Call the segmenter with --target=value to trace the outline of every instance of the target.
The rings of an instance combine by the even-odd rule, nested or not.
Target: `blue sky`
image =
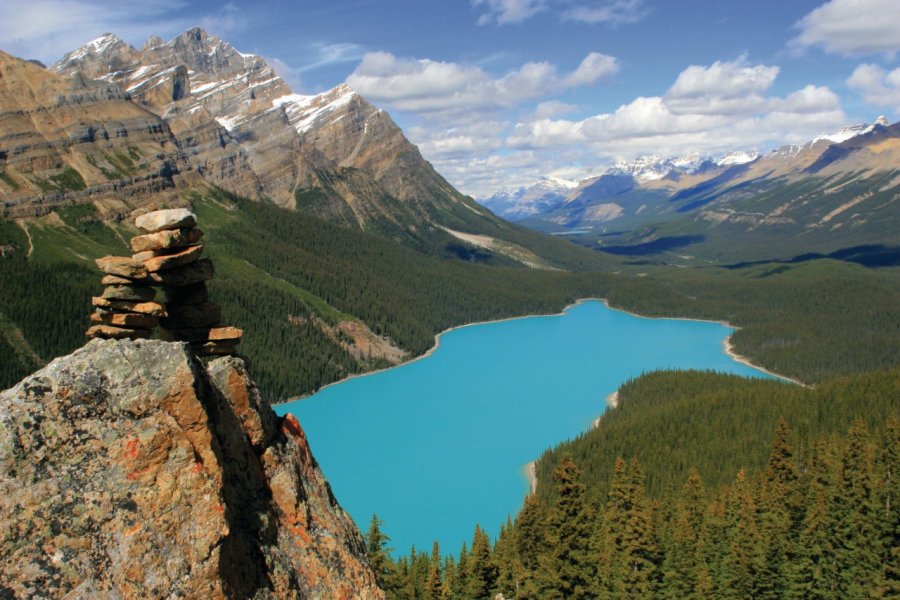
[[[319,92],[346,81],[369,100],[388,111],[442,174],[468,194],[484,195],[501,186],[518,185],[545,174],[577,179],[601,172],[613,162],[655,152],[667,156],[694,151],[714,156],[733,149],[768,149],[786,143],[800,142],[885,113],[893,122],[900,117],[900,3],[896,0],[717,0],[360,0],[239,2],[220,3],[179,0],[4,0],[0,8],[0,50],[48,62],[109,30],[138,47],[151,33],[169,38],[198,23],[242,51],[264,55],[299,93]]]

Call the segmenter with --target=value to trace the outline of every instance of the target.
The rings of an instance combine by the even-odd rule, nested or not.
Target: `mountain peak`
[[[164,45],[165,41],[160,36],[156,35],[149,36],[142,49],[142,51],[146,51]]]
[[[743,164],[755,161],[759,157],[759,153],[756,149],[749,151],[745,151],[739,150],[728,152],[715,162],[719,166],[726,166]]]
[[[116,35],[112,33],[105,33],[84,45],[83,48],[93,49],[94,52],[101,53],[106,49],[111,46],[118,43],[124,43],[124,41]]]
[[[116,35],[111,33],[106,33],[90,41],[73,51],[67,54],[59,61],[53,65],[53,68],[84,59],[88,57],[99,57],[105,54],[111,50],[120,47],[127,47],[126,43]]]
[[[826,141],[834,144],[844,142],[855,137],[869,133],[877,126],[886,126],[890,124],[889,120],[883,115],[877,118],[872,124],[861,123],[845,127],[836,133],[830,134],[822,135],[814,139],[810,144],[814,144],[821,141]]]
[[[540,176],[536,185],[542,184],[546,186],[551,186],[568,189],[572,189],[578,186],[578,182],[549,175]]]
[[[172,41],[174,42],[179,39],[191,39],[199,41],[209,38],[220,41],[217,37],[213,36],[200,27],[198,26],[192,26],[177,36]]]

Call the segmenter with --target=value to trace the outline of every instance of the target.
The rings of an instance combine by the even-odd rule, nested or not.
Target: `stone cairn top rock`
[[[196,227],[197,217],[187,209],[166,209],[143,214],[135,219],[135,224],[144,234],[133,237],[130,244],[134,254],[130,257],[108,256],[98,259],[96,263],[104,275],[101,281],[105,288],[100,296],[92,298],[94,310],[90,317],[92,324],[86,332],[87,337],[110,339],[134,339],[150,337],[156,327],[160,325],[160,336],[162,340],[188,342],[195,353],[202,356],[234,354],[243,334],[241,329],[221,325],[221,308],[209,300],[206,282],[213,277],[214,269],[210,258],[199,259],[204,247],[197,243],[204,233]],[[158,287],[164,290],[166,301],[162,303],[156,301]]]

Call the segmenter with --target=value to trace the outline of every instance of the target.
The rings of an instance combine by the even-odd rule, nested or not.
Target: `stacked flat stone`
[[[108,256],[95,261],[104,275],[101,282],[105,287],[101,295],[91,299],[94,310],[90,317],[91,325],[86,333],[88,337],[112,339],[133,339],[149,337],[166,311],[162,305],[153,301],[156,294],[155,289],[149,285],[149,272],[142,264],[127,257]]]
[[[154,321],[131,318],[136,324],[140,320],[141,328],[128,333],[99,329],[95,326],[88,330],[88,336],[96,337],[142,337],[147,337],[156,325],[160,326],[160,336],[163,340],[188,342],[197,355],[219,355],[235,353],[242,336],[240,328],[221,326],[221,308],[209,300],[206,283],[215,273],[210,259],[199,259],[204,247],[197,243],[203,235],[197,227],[196,215],[185,209],[169,209],[147,213],[136,218],[135,224],[144,234],[133,238],[130,243],[134,254],[130,257],[106,257],[96,262],[107,275],[103,281],[107,288],[128,288],[121,291],[113,289],[94,301],[103,300],[108,293],[142,295],[136,301],[145,304],[154,304],[159,310],[150,315]],[[162,288],[166,298],[165,307],[151,301],[155,296],[156,288]],[[110,279],[111,275],[129,280],[128,285]],[[128,268],[132,269],[127,276],[123,274]]]

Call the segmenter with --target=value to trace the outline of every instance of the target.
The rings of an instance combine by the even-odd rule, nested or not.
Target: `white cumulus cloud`
[[[590,80],[591,68],[603,63],[589,56],[568,75],[560,76],[550,64],[538,63],[494,79],[478,68],[443,63],[435,64],[389,58],[371,67],[381,75],[377,85],[396,94],[398,104],[415,107],[421,124],[412,130],[410,137],[437,169],[464,192],[484,198],[504,186],[521,185],[547,173],[576,180],[597,174],[614,162],[648,154],[675,156],[692,151],[711,156],[734,150],[765,149],[782,145],[803,143],[846,126],[849,120],[836,93],[828,87],[811,84],[780,95],[771,92],[781,69],[776,65],[752,64],[746,56],[685,67],[659,95],[636,97],[613,110],[582,118],[569,116],[583,109],[552,97],[532,97],[541,87],[535,83],[551,80],[559,87]],[[885,105],[900,106],[900,69],[891,72],[869,65],[855,73],[848,84],[864,89]],[[443,113],[422,112],[420,102],[431,100],[439,81],[467,110]],[[429,86],[409,84],[423,79],[430,69],[443,69]],[[403,73],[397,83],[383,78]],[[417,89],[420,95],[412,96],[410,90]]]
[[[446,111],[515,107],[521,102],[554,94],[570,88],[592,84],[617,72],[618,64],[614,57],[596,53],[589,54],[574,71],[561,77],[555,65],[546,62],[528,63],[500,77],[493,77],[478,66],[424,59],[399,58],[388,52],[366,53],[362,61],[347,79],[348,84],[363,95],[396,109],[414,113],[435,113]]]
[[[849,87],[861,95],[865,102],[878,106],[889,107],[900,114],[900,68],[896,68],[891,71],[887,71],[878,65],[870,64],[861,64],[854,71],[846,82]]]
[[[742,57],[735,61],[719,61],[707,66],[690,66],[682,71],[664,95],[640,97],[621,105],[615,110],[580,119],[559,118],[560,113],[536,111],[515,125],[506,137],[506,149],[540,158],[538,170],[560,172],[568,167],[572,173],[585,173],[593,169],[598,170],[616,160],[628,160],[644,154],[678,155],[689,151],[713,155],[736,149],[764,148],[789,143],[803,143],[821,134],[835,131],[848,122],[837,95],[828,87],[809,85],[783,96],[770,94],[770,90],[779,72],[777,66],[751,65]],[[472,167],[480,176],[470,184],[476,189],[490,179],[474,162]],[[510,176],[522,177],[522,169],[510,171]],[[887,73],[881,73],[878,80],[886,83]]]
[[[791,43],[795,46],[801,48],[817,46],[829,53],[848,56],[858,56],[876,54],[894,55],[900,48],[900,3],[896,0],[831,0],[812,11],[797,23],[800,33]]]
[[[665,99],[668,108],[675,114],[738,114],[752,112],[759,109],[765,102],[765,95],[774,82],[780,70],[778,66],[748,65],[746,57],[742,56],[733,61],[717,61],[709,66],[701,66],[693,65],[681,72],[666,94]]]
[[[535,109],[533,115],[535,119],[544,119],[571,113],[576,111],[578,107],[574,105],[555,100],[549,100],[538,104]]]

